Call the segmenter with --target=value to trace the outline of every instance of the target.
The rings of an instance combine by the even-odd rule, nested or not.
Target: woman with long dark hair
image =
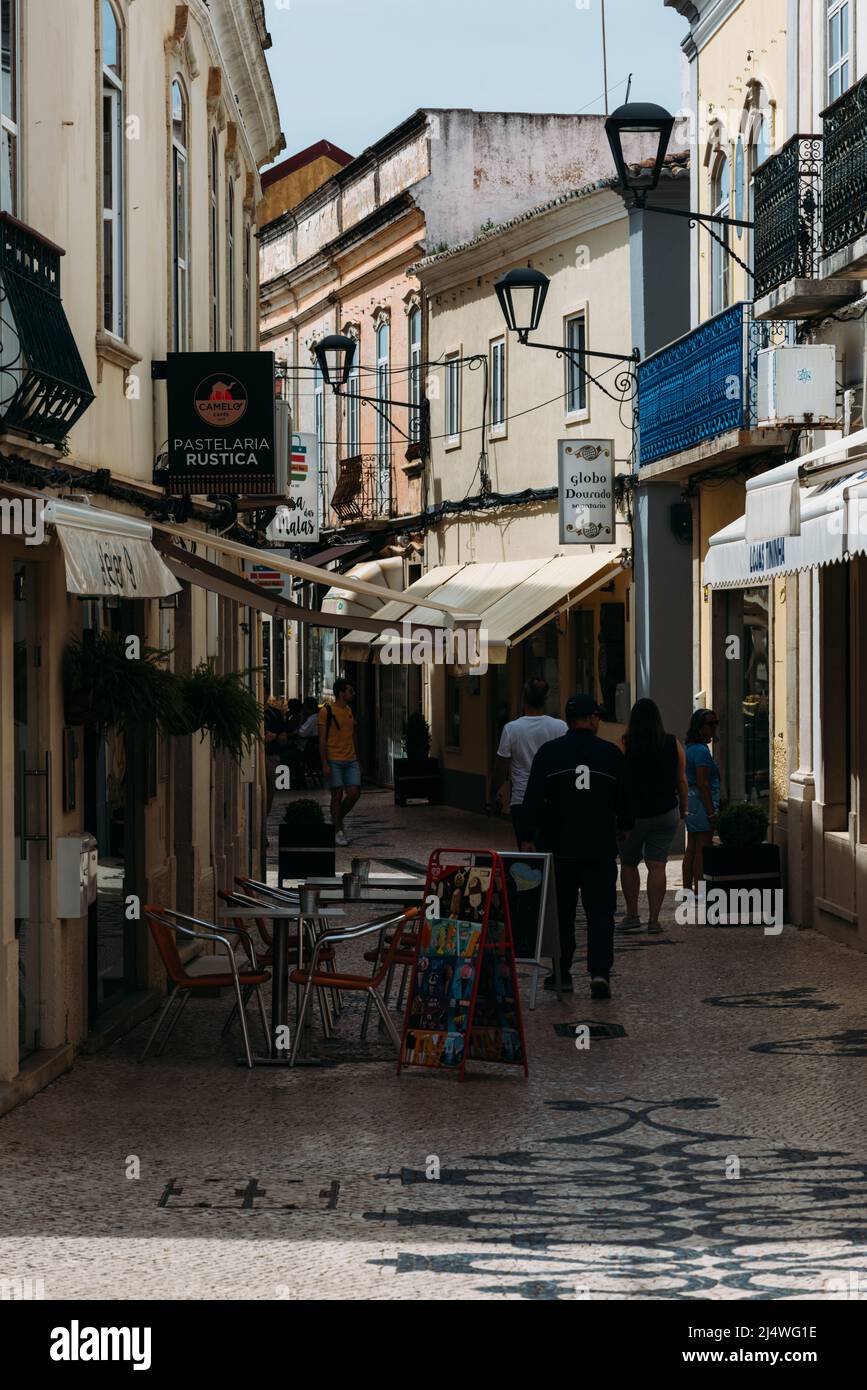
[[[686,775],[688,787],[687,846],[683,862],[683,886],[696,892],[703,873],[703,849],[712,844],[719,809],[720,795],[720,772],[708,746],[716,736],[719,722],[713,710],[702,707],[694,712],[686,736]]]
[[[662,932],[659,919],[666,892],[666,862],[680,819],[688,809],[684,751],[678,739],[665,731],[658,706],[651,699],[639,699],[633,707],[623,742],[635,824],[620,849],[622,889],[626,900],[625,926],[639,926],[638,905],[640,886],[639,864],[643,858],[647,866],[648,932]]]

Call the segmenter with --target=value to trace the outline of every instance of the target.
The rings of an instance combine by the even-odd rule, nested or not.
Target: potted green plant
[[[768,811],[757,802],[730,803],[720,814],[718,822],[719,845],[706,847],[703,856],[703,875],[708,895],[715,889],[722,889],[727,893],[758,890],[775,892],[782,889],[779,846],[765,842],[768,825]],[[766,914],[760,911],[747,919],[759,924],[764,923]],[[730,925],[744,924],[741,915],[738,922]]]
[[[262,708],[245,680],[248,672],[234,671],[221,675],[215,672],[212,662],[202,661],[190,674],[180,679],[183,701],[183,708],[174,732],[181,734],[201,731],[202,739],[210,733],[215,751],[227,751],[239,765],[260,736],[263,717]]]
[[[132,733],[144,737],[172,733],[183,716],[184,702],[181,682],[165,667],[169,654],[149,647],[130,648],[129,639],[110,631],[73,638],[65,650],[63,662],[64,711],[66,724],[95,724],[104,729],[113,728],[124,734]]]
[[[438,804],[441,800],[441,773],[439,760],[430,756],[431,739],[429,726],[421,712],[414,712],[408,717],[404,730],[403,748],[405,757],[393,759],[394,796],[396,805],[405,806],[409,800],[425,801],[429,804]]]
[[[335,827],[326,822],[321,805],[311,798],[299,798],[289,801],[285,808],[282,822],[278,828],[278,880],[281,885],[287,880],[335,875]]]

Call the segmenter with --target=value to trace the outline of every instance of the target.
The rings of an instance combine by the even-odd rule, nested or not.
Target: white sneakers
[[[336,832],[335,837],[335,842],[337,846],[344,847],[349,844],[349,840],[345,833],[341,830]]]

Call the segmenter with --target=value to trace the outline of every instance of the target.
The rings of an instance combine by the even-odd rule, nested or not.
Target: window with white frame
[[[410,412],[410,438],[418,441],[421,433],[421,412],[422,390],[421,362],[422,352],[422,318],[421,309],[415,305],[408,314],[409,358],[410,371],[409,376],[409,397],[412,408]]]
[[[356,457],[360,452],[360,375],[357,359],[351,368],[347,382],[346,419],[346,457]]]
[[[103,328],[119,338],[124,337],[124,143],[123,60],[121,23],[110,0],[102,0],[101,26],[102,44],[102,232]]]
[[[0,54],[2,58],[2,90],[0,102],[0,186],[0,210],[20,216],[18,180],[19,156],[19,11],[18,0],[0,0]]]
[[[230,351],[234,350],[235,342],[235,285],[234,281],[235,265],[235,203],[234,180],[229,178],[227,184],[227,234],[226,238],[227,276],[227,346]]]
[[[506,412],[506,344],[505,335],[492,341],[490,347],[490,390],[491,412],[490,424],[492,437],[505,432]]]
[[[211,138],[210,163],[210,281],[212,346],[216,350],[220,347],[219,302],[219,158],[217,133],[213,132]]]
[[[834,101],[849,87],[850,83],[852,5],[851,0],[827,0],[826,52],[827,98],[829,103]]]
[[[584,414],[587,410],[587,384],[583,355],[586,349],[586,312],[582,310],[567,317],[564,326],[564,343],[569,352],[565,360],[566,386],[566,412],[570,415]]]
[[[172,85],[172,177],[173,299],[173,346],[175,351],[187,350],[189,346],[189,219],[187,129],[187,104],[180,82],[176,79]]]
[[[715,235],[711,239],[711,314],[719,313],[730,304],[730,258],[728,249],[729,228],[722,224],[711,224]],[[713,213],[719,217],[728,217],[730,213],[730,173],[729,162],[725,155],[720,155],[711,183],[711,200]]]
[[[455,444],[460,441],[461,425],[461,378],[459,354],[448,355],[445,365],[445,422],[446,444]]]
[[[377,413],[377,460],[375,494],[376,514],[381,516],[389,514],[391,498],[391,435],[387,406],[383,405]],[[376,329],[376,397],[379,402],[386,402],[390,395],[390,324],[383,320]]]

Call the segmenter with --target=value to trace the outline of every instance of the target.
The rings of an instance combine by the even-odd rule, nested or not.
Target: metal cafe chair
[[[263,896],[256,897],[241,893],[233,893],[226,890],[218,890],[218,897],[229,909],[233,906],[249,909],[264,905]],[[273,967],[272,937],[264,918],[255,918],[256,926],[266,944],[266,953],[257,956],[259,967],[267,966]],[[320,1014],[325,1036],[330,1037],[333,1032],[334,1020],[331,1004],[327,995],[322,991],[318,991]],[[299,932],[310,928],[309,919],[300,918],[298,906],[287,903],[287,916],[299,914]],[[290,957],[294,955],[297,962],[299,947],[299,933],[288,936],[288,949]],[[321,957],[327,969],[334,970],[334,952],[332,948],[323,952]],[[224,1035],[229,1029],[237,1011],[237,1003],[223,1026]],[[243,919],[237,918],[233,921],[236,927],[243,927]],[[315,940],[315,933],[311,933],[311,951]],[[271,902],[278,901],[275,897]]]
[[[327,925],[327,919],[300,913],[300,892],[295,889],[284,889],[244,876],[236,876],[235,882],[242,891],[253,896],[253,902],[256,897],[269,899],[273,902],[286,902],[293,909],[293,914],[299,917],[299,928],[303,928],[308,937],[311,953],[320,929]],[[339,989],[331,989],[334,1012],[339,1013],[342,1007],[342,1001]],[[260,925],[263,939],[270,944],[270,933]],[[325,952],[322,957],[325,962],[333,961],[333,952]]]
[[[248,1067],[254,1067],[245,1009],[249,991],[255,992],[262,1026],[268,1047],[271,1041],[260,987],[270,979],[270,974],[260,968],[250,934],[244,928],[226,925],[219,930],[212,924],[158,905],[146,905],[143,910],[172,986],[167,1000],[138,1060],[144,1061],[164,1024],[168,1023],[158,1048],[161,1055],[190,997],[217,988],[234,988],[235,1007],[239,1015]],[[219,944],[225,949],[217,954],[200,956],[187,966],[181,961],[175,933],[194,939]],[[238,936],[247,954],[249,968],[240,970],[229,935]]]
[[[368,1000],[372,1000],[397,1050],[400,1048],[400,1037],[380,994],[379,987],[386,978],[400,947],[402,933],[407,923],[417,916],[419,908],[411,907],[401,912],[398,916],[381,918],[376,921],[334,929],[326,929],[317,940],[309,968],[296,970],[291,973],[290,980],[305,987],[289,1064],[294,1065],[313,988],[337,987],[342,991],[366,993]],[[371,975],[359,975],[338,970],[332,975],[325,973],[320,967],[321,951],[344,941],[354,941],[374,933],[380,933],[386,929],[392,929],[390,942],[377,970]]]

